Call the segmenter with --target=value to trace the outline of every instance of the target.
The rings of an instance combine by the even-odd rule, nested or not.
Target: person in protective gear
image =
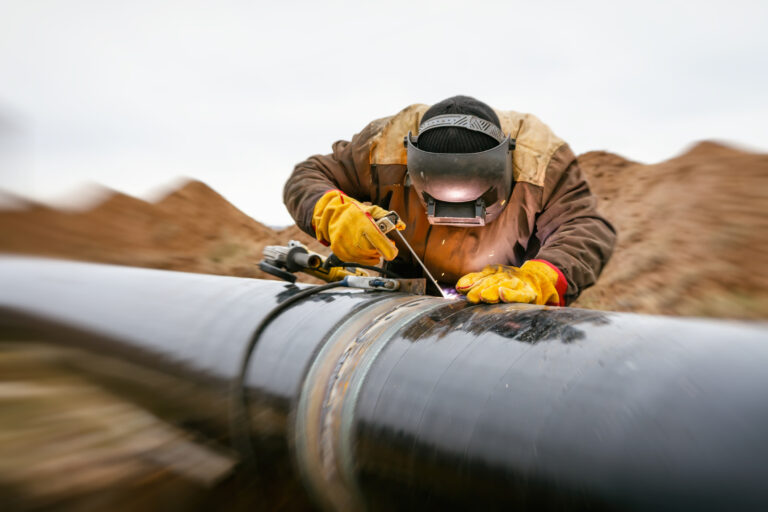
[[[394,209],[405,223],[397,226],[438,281],[465,294],[470,302],[517,302],[564,305],[575,299],[585,288],[593,284],[612,253],[615,242],[615,229],[596,211],[596,199],[590,191],[571,149],[534,115],[495,110],[474,98],[456,95],[432,106],[412,105],[393,116],[373,121],[349,141],[337,141],[330,155],[316,155],[297,165],[284,188],[284,203],[301,229],[329,245],[341,259],[369,264],[381,255],[391,270],[410,277],[420,277],[420,269],[407,251],[378,231],[373,221]]]

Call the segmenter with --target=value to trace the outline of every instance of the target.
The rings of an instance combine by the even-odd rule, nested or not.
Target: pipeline
[[[339,289],[320,292],[286,309],[267,326],[253,350],[243,383],[247,400],[248,430],[259,474],[294,475],[317,506],[334,510],[413,508],[583,508],[639,510],[766,508],[768,501],[768,329],[765,325],[522,305],[470,305],[463,300]],[[168,421],[222,445],[231,446],[233,382],[254,329],[273,308],[302,288],[280,282],[7,256],[0,259],[0,328],[35,329],[51,342],[100,357],[114,358],[142,371],[103,379]],[[83,356],[82,372],[100,371]]]

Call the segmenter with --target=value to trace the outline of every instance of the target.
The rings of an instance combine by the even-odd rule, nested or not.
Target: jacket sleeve
[[[543,209],[536,219],[536,231],[541,247],[535,258],[545,260],[556,266],[564,275],[568,283],[565,299],[566,304],[575,300],[584,289],[594,284],[613,251],[616,239],[615,228],[596,211],[597,199],[592,193],[574,155],[568,146],[564,145],[556,151],[548,168],[545,180],[542,198]]]
[[[326,191],[337,189],[360,201],[370,200],[371,179],[369,158],[371,140],[381,127],[383,119],[371,123],[349,141],[341,140],[334,143],[330,155],[315,155],[296,165],[284,187],[283,194],[284,203],[298,226],[306,233],[316,236],[312,225],[312,214],[317,201]]]

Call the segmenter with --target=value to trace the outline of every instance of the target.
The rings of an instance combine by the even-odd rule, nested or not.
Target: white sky
[[[277,226],[292,223],[282,203],[282,185],[295,163],[314,153],[328,153],[332,141],[350,137],[373,119],[393,114],[412,102],[432,103],[456,94],[470,94],[498,108],[536,113],[579,153],[602,148],[640,161],[655,162],[679,153],[695,140],[721,139],[761,150],[768,150],[768,29],[768,1],[519,2],[445,1],[340,2],[0,0],[0,188],[44,200],[71,195],[82,183],[97,182],[143,198],[182,175],[202,179],[255,219]]]

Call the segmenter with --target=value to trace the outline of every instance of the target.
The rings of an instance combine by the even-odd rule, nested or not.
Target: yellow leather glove
[[[564,295],[567,288],[567,282],[561,272],[551,264],[542,260],[528,260],[520,267],[497,265],[489,265],[479,272],[470,273],[460,278],[456,285],[456,290],[467,295],[467,299],[473,303],[485,302],[490,303],[506,302],[533,303],[540,305],[564,305]]]
[[[329,245],[334,254],[343,261],[354,262],[371,265],[376,265],[381,257],[388,261],[394,259],[398,252],[394,242],[387,237],[375,224],[374,220],[384,217],[388,212],[380,207],[359,202],[338,190],[332,190],[325,193],[316,203],[313,212],[313,225],[318,241]],[[399,230],[405,229],[405,224],[400,220],[395,227]]]

